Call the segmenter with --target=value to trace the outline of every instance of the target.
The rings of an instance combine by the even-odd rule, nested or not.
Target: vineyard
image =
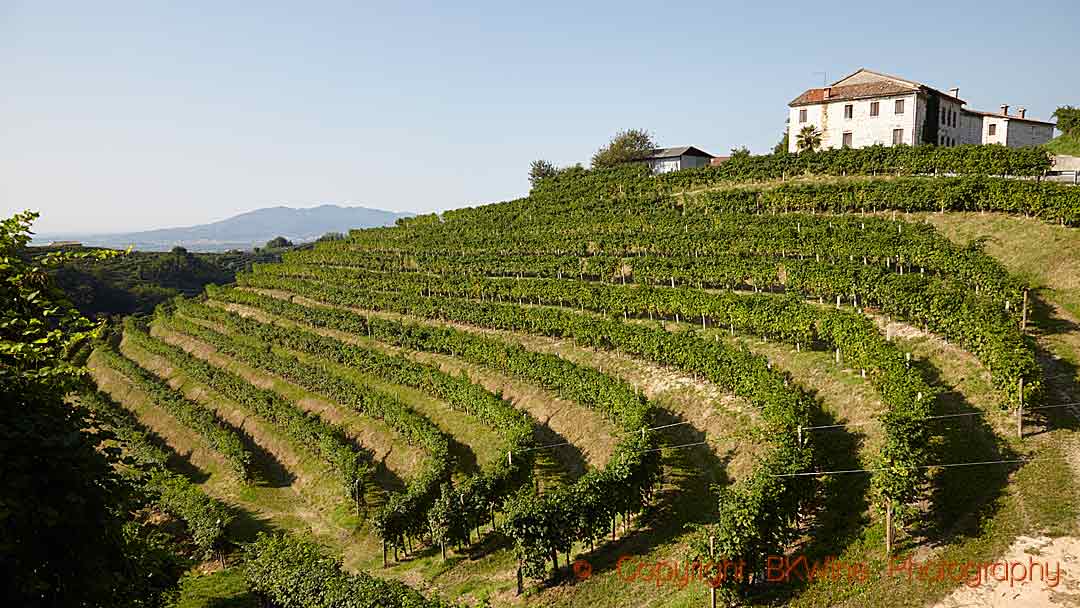
[[[200,551],[249,598],[283,606],[674,605],[927,605],[959,585],[945,580],[911,589],[894,576],[853,581],[841,576],[773,577],[768,561],[786,555],[887,568],[891,556],[916,554],[944,559],[994,559],[1012,541],[1011,514],[1023,510],[1025,526],[1065,533],[1077,490],[1070,480],[1046,488],[1039,480],[1072,478],[1059,441],[1073,428],[1080,343],[1069,338],[1051,286],[978,238],[958,238],[946,228],[953,217],[997,218],[1068,236],[1080,220],[1080,190],[1038,180],[1050,162],[1042,151],[994,146],[919,146],[742,158],[714,167],[651,176],[639,167],[565,173],[544,180],[522,199],[400,220],[395,227],[351,231],[348,238],[285,253],[280,263],[256,264],[232,284],[161,304],[152,315],[128,318],[88,356],[99,389],[77,397],[112,434],[163,509],[183,521]],[[1041,509],[1024,506],[1028,487],[1039,487]]]

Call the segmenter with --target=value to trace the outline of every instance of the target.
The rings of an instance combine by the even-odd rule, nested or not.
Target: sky
[[[620,129],[646,128],[662,146],[694,145],[719,155],[738,145],[766,154],[783,134],[787,103],[804,90],[866,67],[946,89],[957,85],[969,108],[995,111],[1001,103],[1028,107],[1028,116],[1047,120],[1057,105],[1080,105],[1080,82],[1067,66],[1080,56],[1080,15],[1071,1],[837,2],[454,2],[156,2],[65,2],[0,0],[0,217],[28,208],[42,212],[36,232],[114,232],[198,224],[273,205],[304,207],[333,203],[422,213],[524,196],[529,162],[542,157],[559,165],[587,163],[592,153]]]

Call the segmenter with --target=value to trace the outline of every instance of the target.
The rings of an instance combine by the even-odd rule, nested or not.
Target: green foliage
[[[162,469],[151,471],[146,481],[147,488],[154,494],[154,499],[164,510],[175,514],[183,520],[195,544],[203,553],[203,557],[210,557],[214,551],[222,551],[227,527],[235,517],[231,509],[222,503],[209,497],[185,478]]]
[[[774,147],[773,146],[772,152],[774,155],[787,154],[789,147],[789,133],[787,129],[785,129],[782,137]]]
[[[402,583],[378,579],[364,572],[354,574],[346,572],[339,560],[324,555],[316,544],[284,535],[263,534],[245,548],[244,572],[251,589],[258,595],[282,608],[450,608],[454,605],[436,599],[426,598]]]
[[[1057,122],[1057,129],[1065,134],[1072,135],[1080,134],[1080,108],[1069,106],[1061,106],[1056,109],[1053,115]]]
[[[806,125],[799,130],[796,143],[797,147],[800,152],[813,152],[820,148],[822,140],[822,132],[813,125]]]
[[[170,252],[129,252],[123,255],[112,250],[90,249],[103,257],[85,257],[65,260],[46,269],[82,315],[105,316],[150,313],[156,305],[180,294],[193,295],[200,293],[206,284],[226,284],[233,281],[237,272],[248,269],[253,262],[269,262],[280,260],[280,251],[268,252],[191,253],[182,247],[176,247]],[[36,259],[46,255],[46,249],[30,248],[31,253]]]
[[[613,167],[623,163],[640,159],[657,147],[649,131],[639,129],[630,129],[616,133],[607,145],[599,149],[592,157],[592,168],[598,168]]]
[[[293,243],[289,240],[282,236],[278,236],[266,242],[265,248],[270,250],[288,248],[293,246]]]
[[[1052,154],[1059,155],[1080,156],[1080,129],[1071,133],[1065,133],[1055,138],[1043,146],[1047,150]]]
[[[251,476],[252,456],[245,446],[238,432],[218,417],[214,412],[195,402],[189,400],[171,387],[165,381],[108,346],[104,346],[97,351],[108,367],[123,376],[140,390],[148,395],[155,405],[164,409],[181,423],[206,440],[209,446],[221,455],[231,468],[234,475],[241,480],[249,480]]]
[[[342,241],[347,239],[347,237],[344,233],[340,232],[332,231],[333,232],[328,232],[319,237],[315,242],[325,242]]]
[[[529,177],[530,186],[535,187],[541,180],[555,176],[558,171],[554,164],[543,159],[534,161],[530,164]]]
[[[46,269],[71,259],[99,256],[96,252],[54,252],[32,259],[26,253],[30,226],[38,214],[27,212],[0,221],[0,421],[0,462],[4,462],[0,483],[0,578],[4,583],[5,606],[156,606],[164,589],[176,582],[183,564],[167,550],[167,539],[149,526],[131,519],[131,513],[141,507],[137,491],[112,469],[120,459],[117,449],[95,449],[98,439],[86,431],[89,424],[84,411],[64,402],[65,394],[80,387],[85,377],[84,369],[66,359],[101,331],[76,312],[51,282]]]

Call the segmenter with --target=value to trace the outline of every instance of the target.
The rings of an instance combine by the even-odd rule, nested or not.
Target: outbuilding
[[[656,149],[643,158],[654,174],[659,174],[691,168],[708,166],[714,156],[693,146],[676,147]]]

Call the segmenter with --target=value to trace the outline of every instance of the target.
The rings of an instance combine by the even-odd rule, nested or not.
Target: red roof
[[[886,80],[874,82],[832,87],[809,89],[789,103],[791,107],[820,103],[826,101],[825,92],[829,91],[828,101],[850,100],[913,93],[919,91],[917,87]]]

